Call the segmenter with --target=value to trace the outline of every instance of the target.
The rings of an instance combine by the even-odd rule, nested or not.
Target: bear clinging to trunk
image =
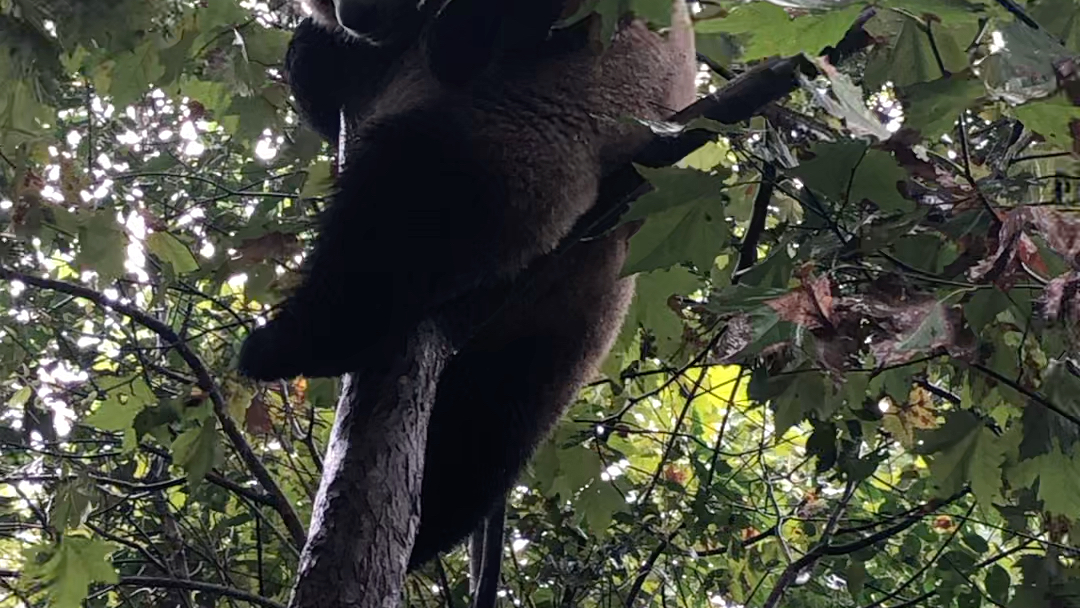
[[[604,174],[629,162],[644,142],[635,120],[662,120],[693,101],[696,68],[689,14],[685,0],[672,0],[672,27],[662,36],[638,20],[623,19],[606,47],[598,38],[599,20],[595,14],[566,28],[553,28],[560,18],[575,11],[582,0],[356,0],[313,0],[312,15],[296,29],[286,60],[289,81],[303,118],[325,137],[337,140],[344,115],[344,165],[314,248],[305,263],[303,282],[266,325],[255,330],[243,345],[239,369],[257,380],[324,376],[378,369],[380,356],[400,343],[422,319],[450,317],[448,325],[467,328],[455,337],[457,350],[440,378],[429,430],[422,493],[421,524],[410,563],[413,568],[462,540],[509,489],[532,454],[612,345],[632,296],[634,279],[619,277],[634,226],[624,225],[549,258],[579,219],[595,205]],[[545,270],[529,282],[530,297],[513,299],[483,323],[466,322],[470,299],[513,282],[543,260]]]

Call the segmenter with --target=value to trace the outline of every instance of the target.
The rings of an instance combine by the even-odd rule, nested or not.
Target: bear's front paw
[[[254,380],[269,381],[304,376],[309,378],[338,376],[357,370],[361,360],[356,345],[356,339],[349,339],[348,326],[337,326],[332,336],[325,331],[319,331],[310,324],[294,323],[290,317],[279,316],[264,326],[256,329],[247,337],[241,348],[238,367],[241,374]]]
[[[296,357],[296,348],[283,339],[281,328],[271,325],[256,328],[245,340],[241,348],[238,368],[242,375],[260,381],[270,381],[295,377],[301,373]]]

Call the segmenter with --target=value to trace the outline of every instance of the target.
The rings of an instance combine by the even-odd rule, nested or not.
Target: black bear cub
[[[631,160],[641,144],[632,120],[661,120],[693,101],[695,69],[692,32],[685,0],[673,0],[673,27],[664,37],[636,19],[621,22],[610,45],[595,44],[596,16],[562,31],[551,29],[559,16],[574,9],[574,0],[450,0],[437,7],[435,0],[314,0],[313,15],[296,29],[286,60],[289,81],[303,118],[325,137],[336,140],[345,115],[344,166],[300,286],[266,325],[255,330],[242,347],[240,371],[259,380],[338,375],[375,367],[380,353],[400,342],[421,319],[448,313],[488,287],[511,283],[541,259],[544,273],[530,285],[530,298],[513,300],[463,341],[441,376],[429,428],[419,531],[409,565],[414,568],[463,540],[510,488],[528,460],[610,348],[633,295],[633,279],[620,277],[633,228],[627,225],[548,257],[595,200],[604,173]]]

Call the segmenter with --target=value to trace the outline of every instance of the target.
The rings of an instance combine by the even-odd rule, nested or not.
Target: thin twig
[[[198,591],[242,601],[265,608],[285,608],[284,605],[273,600],[239,589],[219,584],[187,579],[147,576],[122,576],[114,586],[125,586],[148,587],[162,589],[180,589]],[[16,579],[22,576],[21,572],[8,569],[0,569],[0,579]]]
[[[306,532],[302,523],[289,501],[245,438],[229,414],[227,404],[219,388],[200,358],[176,333],[172,328],[138,308],[109,299],[104,294],[86,287],[62,281],[34,276],[6,268],[0,267],[0,279],[20,281],[28,285],[63,293],[88,300],[99,306],[122,314],[157,334],[167,345],[175,349],[195,375],[198,385],[210,398],[218,421],[233,447],[252,474],[264,489],[274,500],[274,507],[282,518],[295,545],[302,548],[306,539]]]
[[[744,234],[738,257],[738,263],[732,279],[732,283],[737,283],[743,274],[754,266],[757,260],[757,250],[766,225],[768,210],[776,184],[777,171],[775,163],[765,162],[761,171],[761,182],[755,196],[751,218],[748,226]]]
[[[823,557],[828,554],[831,539],[836,532],[842,515],[853,496],[858,483],[850,479],[846,484],[843,494],[833,510],[818,543],[807,553],[787,566],[763,605],[763,608],[776,608],[784,596],[787,590],[796,580],[801,573],[811,568]]]
[[[934,565],[962,528],[964,522],[967,518],[974,510],[978,503],[974,501],[964,516],[962,522],[957,524],[955,528],[941,545],[924,565],[920,568],[910,577],[891,592],[884,597],[864,607],[865,608],[877,608],[897,597],[900,593]]]
[[[624,604],[626,608],[633,608],[636,599],[640,592],[646,579],[658,560],[667,548],[678,531],[685,525],[681,522],[676,528],[663,538],[653,550],[645,561],[641,565],[628,593]]]
[[[878,532],[857,541],[840,545],[833,545],[825,548],[824,553],[828,555],[846,555],[857,552],[892,537],[909,528],[931,513],[951,503],[968,494],[970,490],[966,488],[947,498],[932,501],[917,510],[914,515]]]
[[[978,363],[970,363],[971,367],[984,374],[991,377],[1028,397],[1032,401],[1044,407],[1068,420],[1080,428],[1080,417],[1065,410],[1052,402],[1044,396],[1028,388],[990,368]]]

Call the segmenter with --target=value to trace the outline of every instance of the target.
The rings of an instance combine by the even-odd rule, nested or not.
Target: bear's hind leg
[[[625,226],[596,241],[578,243],[544,271],[542,287],[510,305],[450,361],[440,380],[429,429],[422,488],[421,523],[409,565],[414,569],[462,541],[509,490],[532,455],[608,351],[619,330],[633,293],[633,278],[619,278],[631,229]]]

